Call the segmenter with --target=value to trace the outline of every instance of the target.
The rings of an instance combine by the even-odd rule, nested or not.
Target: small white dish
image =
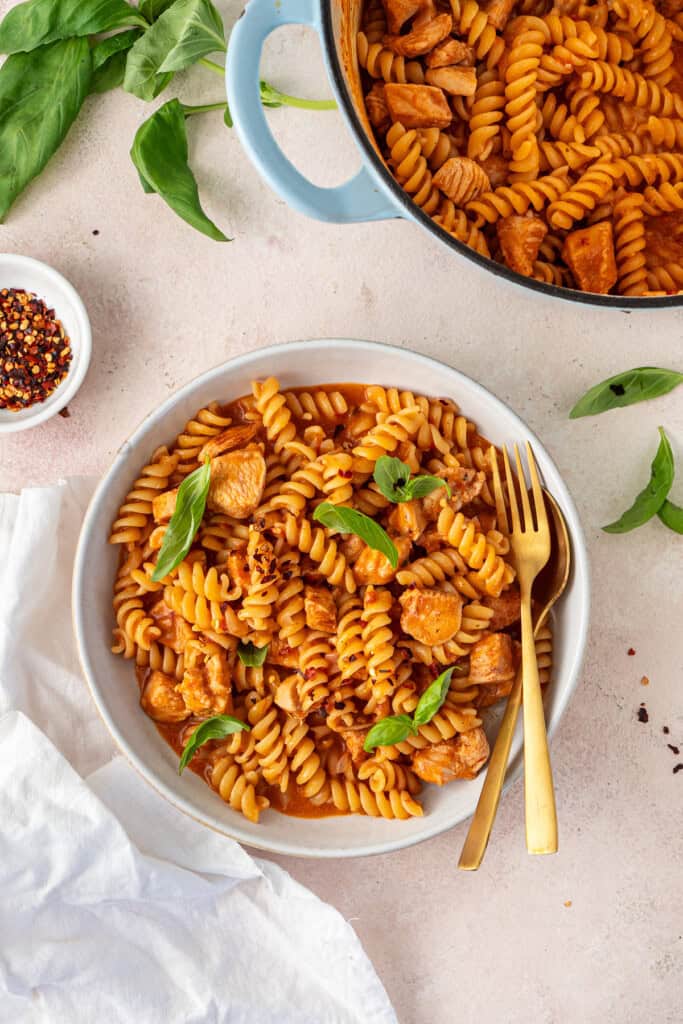
[[[356,815],[312,819],[291,817],[269,809],[255,825],[231,808],[192,771],[178,776],[178,759],[141,710],[133,663],[111,654],[112,594],[118,551],[107,542],[110,525],[139,471],[157,446],[170,443],[196,411],[211,401],[226,402],[250,392],[250,380],[275,375],[283,387],[348,382],[377,383],[428,395],[453,398],[491,441],[499,445],[529,439],[545,482],[564,513],[572,543],[573,567],[569,583],[554,615],[554,669],[544,702],[549,734],[553,735],[577,682],[586,644],[590,599],[588,558],[581,525],[572,499],[559,472],[543,445],[510,408],[479,384],[449,366],[406,349],[371,342],[333,339],[289,343],[250,352],[204,373],[154,409],[122,447],[95,492],[84,521],[75,560],[72,603],[75,634],[82,667],[101,716],[126,758],[159,793],[196,820],[232,838],[269,852],[310,857],[347,857],[390,852],[431,838],[472,815],[482,787],[483,773],[474,781],[456,781],[442,787],[426,786],[422,793],[425,815],[400,822]],[[507,784],[522,771],[521,720],[512,745]],[[495,738],[503,707],[493,707],[483,721],[490,739]]]
[[[18,411],[11,411],[0,407],[0,434],[11,433],[24,430],[46,421],[62,409],[73,399],[85,376],[90,361],[92,344],[90,323],[84,304],[73,286],[57,271],[46,264],[30,257],[9,253],[0,253],[0,288],[15,288],[31,292],[44,301],[48,308],[54,309],[55,315],[62,323],[71,345],[72,359],[67,376],[55,390],[43,401]]]

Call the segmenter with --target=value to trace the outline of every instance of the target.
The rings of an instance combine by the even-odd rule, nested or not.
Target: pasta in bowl
[[[364,343],[317,342],[256,353],[193,383],[145,424],[120,456],[95,499],[85,523],[75,572],[76,629],[84,665],[99,708],[129,757],[164,794],[203,821],[266,849],[323,855],[364,853],[399,847],[437,833],[473,811],[499,708],[516,671],[516,592],[507,539],[497,529],[490,485],[490,436],[499,438],[486,405],[511,417],[508,433],[521,427],[496,399],[453,371],[413,354]],[[551,730],[575,680],[585,635],[585,561],[579,532],[576,580],[558,617],[554,675],[547,702]],[[362,351],[380,385],[333,384]],[[114,580],[114,650],[125,658],[113,659],[101,642]],[[541,464],[572,525],[570,500],[541,451]],[[545,678],[549,676],[553,635],[549,629],[538,641]],[[575,619],[576,648],[563,646],[562,616]],[[189,532],[177,526],[190,511],[194,518]],[[100,564],[96,580],[85,569],[94,559]],[[193,771],[177,774],[179,756]]]

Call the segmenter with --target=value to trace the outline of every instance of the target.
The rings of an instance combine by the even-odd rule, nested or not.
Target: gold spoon
[[[522,673],[519,669],[506,708],[493,749],[481,793],[461,854],[458,867],[464,870],[478,870],[483,859],[497,811],[508,763],[512,740],[522,702]],[[545,623],[552,607],[564,591],[569,575],[571,563],[571,550],[568,532],[562,512],[550,493],[544,489],[544,495],[550,514],[552,553],[548,562],[535,581],[533,592],[534,602],[540,610],[535,618],[534,631],[535,637]]]

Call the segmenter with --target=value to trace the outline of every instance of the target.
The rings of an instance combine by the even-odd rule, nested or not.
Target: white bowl
[[[225,804],[199,777],[189,771],[178,777],[177,758],[140,709],[132,664],[110,654],[112,618],[111,599],[117,552],[107,541],[110,524],[139,470],[157,446],[170,441],[197,410],[212,400],[227,401],[249,392],[251,379],[275,375],[284,387],[349,381],[372,382],[440,397],[451,396],[490,439],[498,444],[531,439],[546,483],[564,512],[573,546],[573,572],[566,592],[556,611],[555,668],[545,705],[550,734],[554,732],[576,683],[585,647],[589,612],[589,571],[585,542],[575,506],[550,456],[518,416],[480,385],[450,367],[410,351],[363,341],[324,340],[298,342],[262,349],[234,359],[200,376],[152,412],[122,447],[94,495],[83,525],[75,562],[73,589],[74,626],[83,669],[100,713],[125,756],[156,790],[192,817],[229,836],[271,852],[315,857],[345,857],[387,852],[418,843],[449,828],[473,814],[483,780],[453,782],[443,787],[427,786],[424,791],[425,817],[396,822],[357,815],[304,820],[267,810],[256,826]],[[521,736],[519,730],[513,742],[509,780],[520,771]],[[494,735],[500,710],[486,723],[490,736]]]
[[[70,341],[72,352],[72,360],[66,377],[48,398],[25,409],[15,412],[0,408],[0,434],[16,432],[27,429],[45,421],[63,409],[77,392],[87,372],[91,354],[91,331],[89,319],[83,303],[73,286],[58,272],[46,264],[29,257],[8,253],[0,253],[0,288],[16,288],[31,292],[44,301],[62,323]]]

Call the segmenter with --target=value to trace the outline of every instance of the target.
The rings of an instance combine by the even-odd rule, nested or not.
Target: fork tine
[[[492,469],[495,502],[498,527],[505,535],[510,533],[504,494],[501,479],[496,450],[494,446],[490,446],[488,454]]]
[[[527,440],[526,445],[527,458],[531,480],[534,500],[537,525],[539,531],[548,529],[548,521],[547,512],[538,475],[535,459],[531,446]]]
[[[520,530],[519,512],[511,467],[506,447],[502,448],[504,462],[510,510],[512,522],[512,533],[516,532]]]
[[[534,531],[534,523],[532,517],[526,481],[518,445],[515,442],[514,449],[523,513],[523,527],[524,531]]]

